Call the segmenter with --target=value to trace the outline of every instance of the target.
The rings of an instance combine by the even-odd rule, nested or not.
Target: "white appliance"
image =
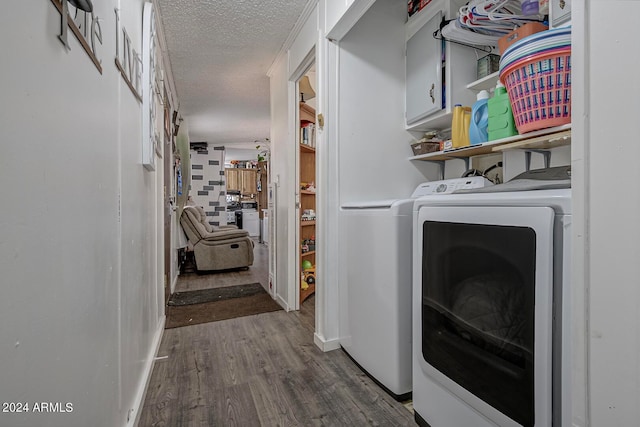
[[[570,188],[525,191],[529,186],[525,180],[514,181],[477,193],[424,197],[415,201],[413,228],[413,405],[418,425],[434,427],[557,426],[571,425],[570,414],[570,359],[570,247],[571,207]],[[553,183],[549,182],[541,186],[553,187]]]
[[[415,190],[410,199],[358,202],[341,205],[342,222],[341,251],[340,258],[345,261],[342,276],[344,280],[340,287],[340,317],[339,322],[341,346],[362,369],[390,394],[399,400],[407,399],[411,392],[411,261],[412,211],[414,200],[419,197],[435,194],[446,194],[458,189],[481,187],[492,184],[482,176],[421,183]]]
[[[268,219],[269,221],[268,214],[269,210],[267,209],[262,209],[263,217],[261,221],[261,232],[260,234],[262,243],[266,243],[265,244],[269,242],[269,226]]]
[[[226,213],[226,223],[229,224],[234,224],[235,222],[235,212],[231,210],[227,210]]]
[[[256,209],[242,209],[242,229],[247,230],[250,237],[260,237],[260,223],[259,214]]]
[[[250,237],[260,237],[260,223],[259,214],[257,210],[257,202],[253,200],[243,200],[239,202],[240,209],[236,211],[236,225],[240,228],[248,231]]]

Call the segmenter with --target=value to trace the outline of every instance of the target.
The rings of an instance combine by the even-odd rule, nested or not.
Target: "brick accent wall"
[[[190,150],[191,168],[191,184],[189,193],[196,205],[202,206],[207,216],[209,224],[217,226],[227,224],[226,217],[226,188],[224,163],[225,155],[225,147],[214,147],[207,150],[196,151]]]

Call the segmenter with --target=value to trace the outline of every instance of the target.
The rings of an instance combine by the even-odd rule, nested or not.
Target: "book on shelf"
[[[315,123],[306,123],[301,126],[300,131],[300,143],[311,147],[315,147],[316,141]]]

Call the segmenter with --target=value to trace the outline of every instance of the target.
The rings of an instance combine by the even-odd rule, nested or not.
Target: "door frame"
[[[172,144],[173,138],[171,132],[169,97],[166,88],[164,90],[164,107],[163,111],[164,115],[164,124],[163,165],[164,170],[163,181],[163,199],[164,213],[163,217],[164,239],[164,267],[163,271],[164,293],[164,305],[168,303],[171,293],[172,271],[172,242],[173,200],[174,199],[172,182],[173,176],[172,166],[173,153]]]
[[[296,67],[289,80],[289,100],[294,119],[292,133],[291,156],[294,160],[295,179],[294,196],[294,209],[289,210],[288,224],[295,231],[290,236],[290,243],[289,247],[293,249],[294,260],[288,264],[288,304],[291,309],[296,310],[300,310],[300,258],[299,253],[300,231],[300,191],[298,183],[300,182],[300,159],[299,134],[299,124],[300,120],[299,111],[298,81],[316,64],[316,48],[315,43],[302,60]]]

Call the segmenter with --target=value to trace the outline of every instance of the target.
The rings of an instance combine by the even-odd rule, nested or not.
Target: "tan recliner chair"
[[[189,241],[193,246],[197,271],[221,270],[248,267],[253,264],[254,257],[253,250],[254,244],[248,235],[248,231],[239,229],[235,226],[212,227],[206,220],[206,215],[203,208],[198,206],[185,206],[181,215],[180,222]]]

